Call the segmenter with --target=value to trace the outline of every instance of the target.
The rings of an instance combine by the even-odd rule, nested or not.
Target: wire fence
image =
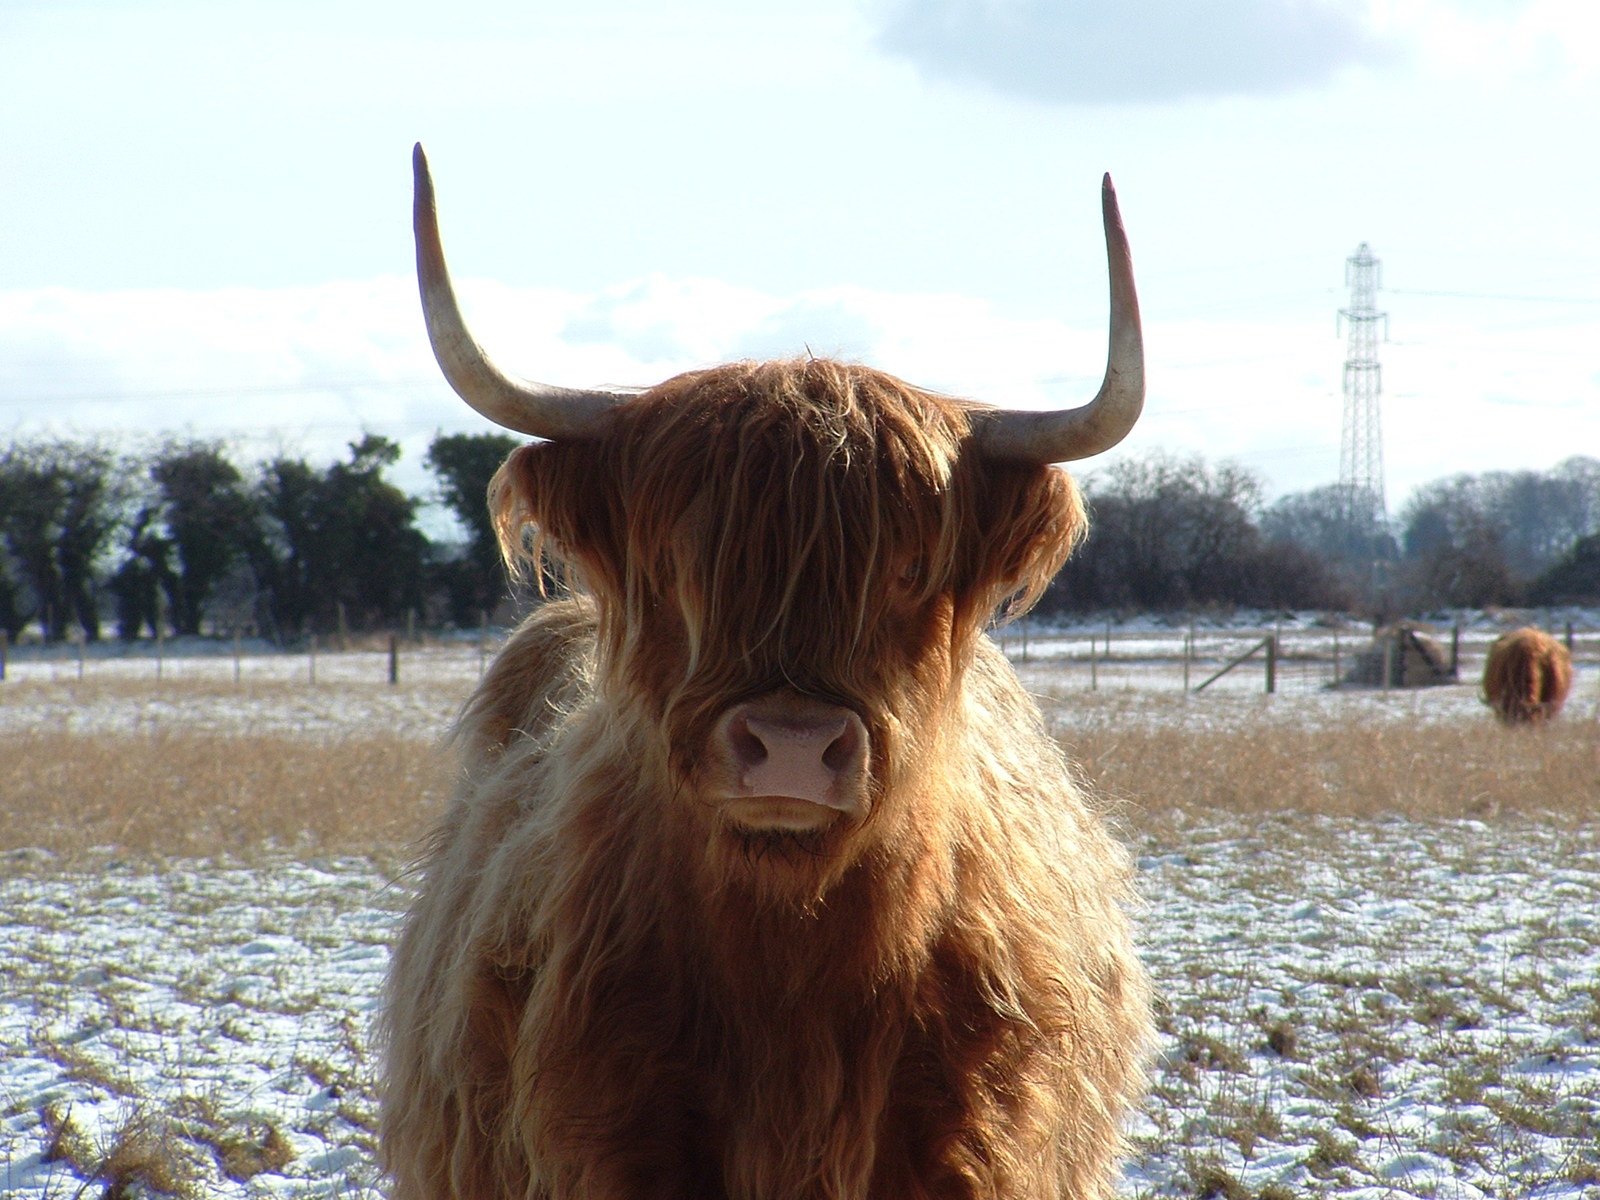
[[[395,686],[407,681],[408,670],[472,679],[481,675],[507,635],[505,630],[486,630],[478,635],[441,640],[400,633],[340,639],[310,638],[294,649],[280,649],[254,639],[192,638],[87,644],[76,642],[8,647],[0,633],[0,684],[6,681],[143,680],[159,683],[203,680],[211,682],[302,684],[371,682]]]
[[[1468,626],[1423,627],[1404,625],[1377,635],[1371,629],[1283,627],[1128,629],[1109,625],[1101,629],[1043,630],[1021,621],[996,633],[1007,655],[1032,678],[1048,678],[1055,687],[1101,690],[1153,689],[1186,692],[1308,693],[1339,687],[1385,690],[1451,683],[1476,684],[1481,677],[1490,645],[1505,629]],[[1570,650],[1578,676],[1600,672],[1600,629],[1567,625],[1553,632]]]
[[[1027,678],[1064,690],[1147,690],[1216,694],[1304,694],[1341,686],[1395,689],[1430,683],[1477,683],[1490,645],[1503,629],[1478,626],[1410,627],[1399,636],[1376,638],[1371,630],[1357,627],[1117,627],[1059,629],[1024,620],[996,631],[994,637]],[[399,685],[420,676],[470,683],[482,674],[510,631],[486,627],[479,631],[446,639],[398,633],[354,639],[310,639],[292,651],[240,638],[9,647],[0,633],[0,685],[5,681],[118,679],[176,683],[186,681],[317,685],[321,683]],[[1567,627],[1553,631],[1569,646],[1579,680],[1600,672],[1600,627]]]

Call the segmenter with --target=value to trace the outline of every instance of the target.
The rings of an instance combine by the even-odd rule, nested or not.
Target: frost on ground
[[[1579,834],[1473,823],[1360,825],[1295,817],[1267,830],[1197,831],[1181,851],[1156,848],[1140,862],[1146,897],[1145,955],[1160,992],[1161,1045],[1151,1097],[1138,1124],[1127,1190],[1135,1195],[1512,1197],[1600,1195],[1600,840],[1592,830]]]
[[[92,876],[17,875],[0,882],[0,910],[6,913],[6,946],[0,953],[0,1194],[8,1196],[122,1195],[132,1183],[154,1192],[219,1196],[373,1195],[375,1109],[369,1051],[371,1025],[400,895],[369,862],[343,861],[246,869],[198,865],[159,871],[114,864]]]
[[[1130,1196],[1594,1197],[1600,1190],[1600,836],[1527,826],[1393,823],[1365,825],[1286,816],[1277,824],[1223,822],[1186,829],[1179,844],[1141,846],[1142,946],[1160,995],[1162,1038],[1123,1191]],[[394,921],[407,897],[382,869],[360,859],[247,867],[112,864],[91,875],[68,875],[22,857],[0,866],[0,908],[8,925],[0,962],[0,1187],[4,1196],[122,1195],[128,1189],[221,1197],[377,1195],[371,1028]]]

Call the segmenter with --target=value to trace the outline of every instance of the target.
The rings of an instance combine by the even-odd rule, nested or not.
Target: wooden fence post
[[[4,681],[6,674],[6,668],[7,654],[9,642],[9,633],[5,630],[0,630],[0,681]]]
[[[1202,691],[1217,680],[1235,669],[1259,652],[1265,650],[1269,656],[1274,655],[1273,636],[1269,635],[1260,641],[1255,643],[1247,650],[1229,661],[1221,668],[1195,687],[1195,693]]]
[[[1183,672],[1183,689],[1185,693],[1189,692],[1194,634],[1192,623],[1185,634],[1184,643]]]
[[[166,594],[158,587],[155,593],[155,617],[154,628],[156,659],[156,679],[159,683],[163,678],[165,627],[165,619],[167,612]]]
[[[309,635],[308,653],[309,667],[309,684],[315,686],[317,681],[316,676],[317,652],[318,648],[317,641],[317,636],[314,632]]]
[[[1091,691],[1097,691],[1098,675],[1098,662],[1097,639],[1096,635],[1091,634]]]
[[[399,639],[397,634],[391,633],[389,637],[389,685],[397,685],[399,678]]]
[[[1278,647],[1278,636],[1275,632],[1266,639],[1265,672],[1265,687],[1267,695],[1275,694]]]
[[[1459,678],[1459,665],[1461,630],[1460,621],[1453,624],[1452,631],[1450,658],[1450,671],[1452,678]]]

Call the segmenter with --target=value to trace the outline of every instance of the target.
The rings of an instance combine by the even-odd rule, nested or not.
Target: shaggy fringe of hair
[[[1082,501],[1068,476],[1052,469],[992,466],[993,487],[962,490],[957,474],[974,475],[976,455],[959,455],[971,427],[964,403],[918,389],[873,369],[818,358],[732,364],[675,377],[633,402],[606,441],[531,445],[512,455],[490,486],[490,504],[505,560],[511,568],[542,583],[572,570],[583,587],[597,584],[579,547],[583,521],[550,515],[563,504],[557,485],[574,483],[573,474],[624,479],[603,517],[620,532],[615,549],[628,548],[633,587],[624,588],[621,620],[638,616],[646,584],[672,581],[674,543],[659,519],[705,513],[720,498],[740,501],[717,544],[710,570],[712,598],[740,594],[752,568],[779,570],[785,612],[797,598],[803,568],[824,550],[826,562],[873,564],[866,582],[880,595],[887,576],[916,567],[915,598],[928,599],[960,569],[971,570],[973,550],[964,537],[976,522],[998,531],[1012,542],[986,551],[1012,560],[999,594],[975,598],[979,606],[1019,614],[1034,604],[1086,530]],[[1030,498],[1014,481],[1041,477],[1057,506],[1044,530],[1026,511]],[[875,618],[867,594],[856,594],[850,623],[857,638]],[[883,563],[880,551],[888,546],[919,546],[919,563]],[[917,490],[931,486],[945,501],[931,513],[910,502]],[[879,456],[871,470],[838,472],[865,446]],[[774,540],[753,546],[748,535],[750,527],[776,528]],[[562,459],[547,487],[536,478],[552,468],[540,459]],[[772,525],[763,519],[773,512],[805,518]],[[724,616],[713,606],[704,613],[709,624]],[[848,526],[846,513],[871,518]],[[840,479],[855,493],[840,495]],[[621,512],[623,494],[634,502]]]
[[[1556,717],[1563,707],[1571,687],[1572,669],[1570,653],[1560,641],[1537,629],[1525,627],[1501,635],[1492,645],[1485,665],[1481,696],[1503,723],[1510,725],[1537,724]]]
[[[1058,469],[994,464],[968,452],[969,414],[963,403],[917,389],[869,368],[815,359],[730,365],[678,376],[630,402],[602,440],[528,445],[510,457],[491,486],[491,506],[504,553],[523,573],[559,574],[600,601],[602,670],[622,673],[611,684],[655,703],[654,717],[676,745],[694,741],[722,704],[782,684],[860,708],[879,690],[880,665],[904,657],[909,638],[896,616],[922,611],[940,594],[958,599],[942,630],[924,629],[924,654],[938,636],[947,654],[968,644],[999,608],[1014,616],[1035,603],[1087,527],[1082,500],[1070,477]],[[806,663],[810,677],[790,678],[793,663]]]

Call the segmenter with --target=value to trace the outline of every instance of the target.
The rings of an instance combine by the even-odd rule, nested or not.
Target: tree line
[[[484,502],[488,480],[518,440],[497,434],[439,435],[424,460],[437,485],[435,499],[454,513],[466,535],[462,543],[430,540],[417,525],[424,499],[404,493],[387,475],[401,455],[396,442],[370,433],[348,446],[347,456],[323,467],[286,454],[243,468],[220,442],[176,438],[142,454],[126,455],[94,441],[43,440],[14,444],[0,454],[0,628],[14,641],[32,624],[46,641],[99,640],[113,632],[120,638],[249,631],[286,643],[316,633],[394,628],[415,618],[434,625],[475,626],[509,591]]]
[[[1426,484],[1413,492],[1392,522],[1382,523],[1337,484],[1290,494],[1266,504],[1260,477],[1236,465],[1157,454],[1118,462],[1083,481],[1091,516],[1090,536],[1045,597],[1045,610],[1179,610],[1209,607],[1342,610],[1377,619],[1448,609],[1498,606],[1600,603],[1600,460],[1577,455],[1546,471],[1463,473]]]
[[[249,631],[286,643],[314,633],[392,629],[415,618],[430,626],[474,626],[511,592],[484,502],[488,481],[518,440],[506,434],[437,435],[425,455],[435,490],[427,497],[410,496],[388,478],[401,453],[395,441],[368,433],[327,466],[288,455],[242,466],[221,442],[175,438],[138,454],[125,454],[93,441],[44,439],[15,443],[0,453],[0,627],[13,642],[32,626],[48,641]],[[1573,456],[1551,470],[1456,475],[1418,488],[1389,526],[1353,518],[1350,497],[1333,485],[1265,501],[1262,479],[1237,465],[1159,454],[1121,460],[1083,480],[1092,520],[1089,537],[1040,603],[1044,612],[1248,607],[1339,610],[1375,617],[1466,607],[1600,603],[1600,459]],[[418,525],[427,503],[441,503],[459,521],[460,540],[430,539]]]

